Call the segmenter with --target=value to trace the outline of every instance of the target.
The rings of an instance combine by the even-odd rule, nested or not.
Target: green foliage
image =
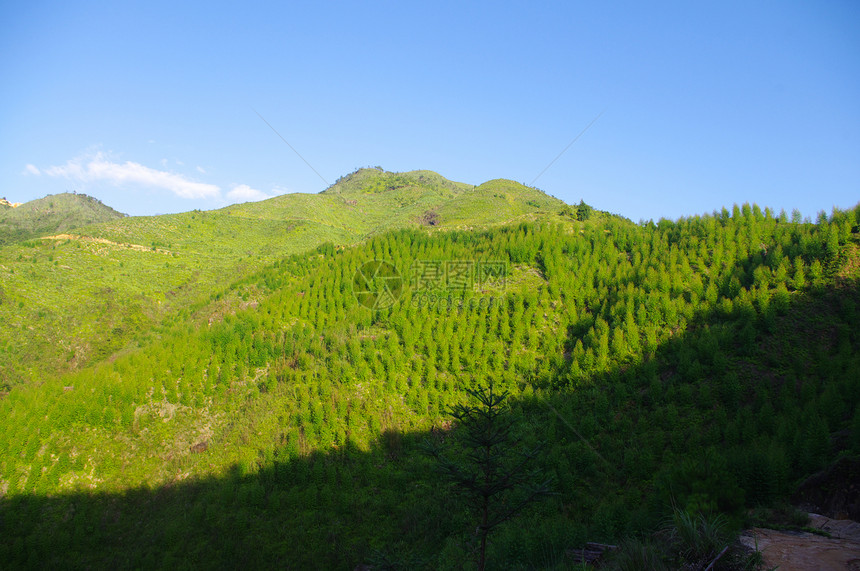
[[[730,537],[728,521],[721,513],[709,517],[700,513],[692,514],[683,510],[675,510],[672,516],[672,522],[665,528],[670,542],[686,563],[701,567],[714,559],[726,546]]]
[[[582,199],[576,209],[576,219],[580,221],[584,221],[588,220],[591,216],[593,208],[585,203]]]
[[[585,223],[558,216],[552,201],[507,181],[490,181],[484,189],[448,184],[429,173],[400,173],[414,186],[362,193],[364,182],[393,178],[377,170],[356,173],[325,193],[164,217],[131,218],[78,230],[79,239],[27,241],[0,249],[3,386],[0,397],[0,555],[12,567],[62,566],[93,567],[192,566],[207,556],[214,566],[342,568],[373,560],[435,568],[461,564],[468,553],[461,530],[474,530],[473,514],[432,475],[432,463],[418,451],[421,440],[456,438],[443,412],[461,400],[460,379],[508,393],[510,429],[526,449],[544,445],[534,465],[555,479],[557,495],[518,514],[517,525],[500,525],[486,556],[526,568],[564,566],[558,554],[587,540],[613,541],[651,530],[665,518],[672,502],[713,522],[719,514],[738,522],[746,509],[783,500],[793,484],[860,442],[860,340],[855,332],[858,302],[856,233],[844,231],[840,212],[815,225],[775,218],[753,206],[695,218],[639,225],[595,211]],[[505,262],[496,278],[459,289],[419,290],[414,279],[415,262]],[[355,271],[371,260],[388,260],[409,284],[392,307],[371,312],[351,292]],[[480,205],[512,200],[510,224],[495,224]],[[423,229],[419,214],[457,202],[438,229]],[[837,226],[840,251],[833,259],[826,245]],[[483,220],[480,229],[449,229]],[[695,519],[695,532],[714,536]],[[803,268],[806,285],[796,282],[797,268]]]
[[[0,246],[22,241],[41,235],[66,232],[75,228],[101,222],[106,222],[122,218],[124,215],[103,204],[96,199],[83,194],[63,193],[25,203],[15,208],[8,207],[0,209]]]
[[[655,542],[631,538],[623,542],[619,547],[619,552],[612,557],[609,568],[615,571],[639,571],[646,570],[660,571],[669,569],[666,560],[667,556],[664,552],[663,545]]]
[[[0,308],[0,360],[0,388],[18,385],[48,375],[69,371],[110,357],[141,342],[141,332],[189,318],[188,307],[198,310],[231,286],[289,254],[306,252],[326,243],[331,244],[319,254],[332,255],[335,249],[395,228],[421,226],[424,213],[440,208],[436,227],[491,225],[524,217],[534,219],[532,201],[540,204],[547,217],[564,203],[511,181],[492,181],[477,188],[450,181],[428,170],[397,174],[362,168],[318,195],[293,194],[208,212],[199,211],[153,217],[125,217],[85,195],[57,195],[0,212],[0,235],[6,219],[26,225],[26,237],[91,224],[54,239],[32,240],[0,248],[0,278],[8,278],[6,301]],[[506,188],[505,209],[486,208],[487,193],[500,188]],[[14,304],[28,311],[14,311]]]
[[[799,530],[806,527],[809,522],[809,514],[805,511],[799,509],[792,506],[786,502],[775,502],[772,507],[764,508],[757,508],[749,512],[745,524],[750,527],[763,527],[773,529],[778,529]]]
[[[551,494],[551,481],[531,466],[540,451],[536,448],[517,451],[518,440],[513,433],[514,422],[504,405],[508,392],[496,393],[492,382],[487,388],[465,389],[478,402],[474,405],[456,404],[450,413],[459,426],[456,435],[462,450],[460,460],[453,460],[428,441],[428,453],[438,462],[441,473],[463,492],[465,498],[473,507],[478,522],[475,533],[480,543],[477,558],[478,570],[486,568],[487,539],[490,533],[501,524],[512,518],[527,505]]]

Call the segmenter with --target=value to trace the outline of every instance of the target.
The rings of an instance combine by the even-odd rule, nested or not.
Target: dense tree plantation
[[[126,217],[82,194],[54,195],[13,208],[0,208],[0,394],[18,386],[93,365],[128,347],[140,346],[181,308],[209,300],[210,294],[293,253],[305,253],[328,241],[337,246],[357,244],[372,236],[403,227],[476,228],[554,216],[564,203],[533,188],[499,178],[476,187],[451,181],[432,171],[393,173],[376,168],[355,170],[320,194],[287,194],[261,202],[232,205],[219,210],[154,216]]]
[[[524,447],[541,447],[534,463],[551,478],[554,494],[494,529],[487,547],[488,568],[567,568],[566,551],[590,541],[617,542],[654,531],[674,512],[724,517],[733,530],[744,524],[748,509],[784,503],[802,480],[841,457],[860,455],[860,343],[858,277],[860,208],[820,215],[815,223],[746,204],[704,216],[636,224],[581,207],[541,221],[461,231],[393,230],[348,247],[329,244],[278,261],[170,317],[148,343],[86,368],[13,389],[0,402],[0,558],[3,568],[273,567],[351,569],[360,564],[406,568],[469,568],[476,524],[469,506],[434,469],[434,459],[421,452],[424,443],[458,438],[449,408],[472,401],[466,389],[490,386],[508,393],[513,430]],[[353,296],[355,273],[371,260],[385,260],[398,269],[405,285],[391,307],[371,311]],[[471,273],[465,288],[450,275],[428,287],[425,270],[456,267]]]

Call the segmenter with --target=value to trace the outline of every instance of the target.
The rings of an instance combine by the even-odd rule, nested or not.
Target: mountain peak
[[[469,185],[452,181],[435,172],[426,170],[399,172],[386,171],[381,167],[363,167],[341,177],[322,193],[335,193],[343,195],[365,195],[385,193],[400,190],[437,190],[444,189],[457,194],[473,187]]]
[[[0,245],[15,242],[50,233],[63,232],[80,226],[109,221],[124,217],[125,215],[104,204],[98,199],[84,194],[70,193],[55,194],[21,204],[12,204],[4,199],[0,204]]]

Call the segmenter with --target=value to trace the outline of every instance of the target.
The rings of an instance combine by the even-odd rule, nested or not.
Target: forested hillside
[[[484,227],[509,222],[554,217],[565,205],[537,190],[511,181],[497,180],[476,187],[454,182],[428,170],[394,174],[377,169],[359,169],[320,194],[289,194],[261,202],[230,206],[221,210],[146,217],[123,217],[89,197],[69,194],[53,196],[0,212],[0,233],[4,220],[28,221],[27,239],[0,248],[0,391],[99,362],[125,350],[140,346],[181,308],[216,304],[225,312],[230,298],[221,299],[229,285],[291,254],[308,251],[326,242],[341,246],[360,243],[370,236],[403,227],[439,229],[457,227]],[[83,224],[79,210],[86,205],[114,213],[109,217],[87,219],[89,225],[71,230],[71,219]],[[41,222],[49,218],[50,229]]]
[[[700,217],[643,224],[558,206],[549,197],[509,212],[533,221],[488,225],[485,202],[509,201],[509,193],[493,181],[475,189],[482,201],[455,208],[459,187],[436,186],[451,199],[432,211],[459,230],[439,230],[419,216],[409,228],[377,233],[352,245],[330,243],[272,261],[228,284],[213,298],[178,308],[135,347],[83,368],[15,387],[0,402],[0,559],[12,567],[228,567],[353,568],[360,563],[407,568],[458,568],[470,562],[476,521],[466,502],[433,469],[435,461],[421,451],[424,440],[449,446],[459,435],[446,410],[468,400],[464,388],[489,386],[509,392],[510,416],[522,446],[540,446],[535,465],[552,478],[555,495],[530,507],[491,535],[488,568],[568,568],[567,550],[591,541],[616,541],[653,530],[677,509],[742,525],[748,509],[783,502],[803,479],[842,456],[860,455],[860,329],[858,325],[858,229],[860,209],[820,216],[816,224],[747,205]],[[378,191],[397,201],[397,185],[388,178]],[[379,275],[373,261],[384,261],[396,271]],[[446,209],[459,213],[461,223],[452,224]],[[355,200],[345,187],[335,200]],[[256,204],[236,209],[250,217]]]

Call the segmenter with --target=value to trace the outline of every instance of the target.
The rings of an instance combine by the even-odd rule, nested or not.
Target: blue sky
[[[570,203],[581,200],[635,220],[681,217],[746,202],[811,215],[860,202],[860,3],[853,1],[767,2],[433,2],[253,3],[184,2],[33,2],[0,3],[0,195],[16,203],[70,190],[85,192],[126,213],[140,215],[213,208],[289,192],[315,193],[357,167],[379,165],[394,172],[429,168],[453,180],[475,184],[503,177],[529,184],[600,113],[600,118],[533,185]],[[322,176],[318,176],[256,114],[262,115]]]

